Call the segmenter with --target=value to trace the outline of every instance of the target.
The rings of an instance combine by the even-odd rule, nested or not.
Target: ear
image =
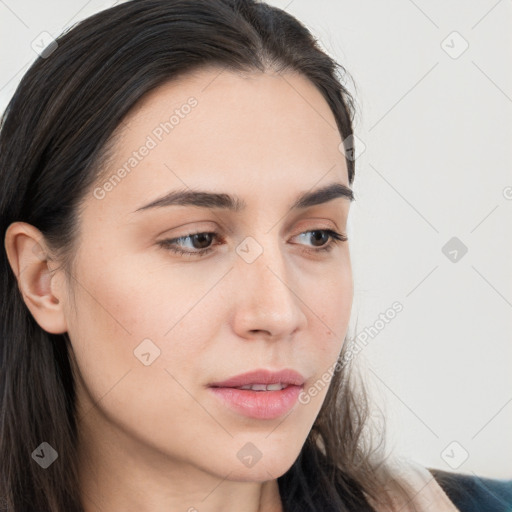
[[[64,313],[64,292],[65,276],[62,270],[59,274],[53,272],[49,265],[55,265],[49,256],[42,233],[36,227],[24,222],[14,222],[7,228],[5,238],[5,247],[8,259],[18,282],[18,287],[29,310],[40,327],[49,333],[60,334],[67,331],[67,325]]]

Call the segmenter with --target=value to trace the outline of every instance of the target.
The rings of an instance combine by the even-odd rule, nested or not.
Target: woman
[[[388,460],[376,430],[371,428],[367,397],[351,362],[347,332],[352,303],[353,284],[346,230],[355,171],[351,150],[353,105],[334,60],[323,53],[305,27],[285,12],[251,0],[145,0],[124,3],[90,17],[65,34],[34,63],[21,82],[4,115],[0,137],[2,260],[1,415],[1,491],[7,510],[83,511],[148,510],[229,511],[458,510],[426,467]]]

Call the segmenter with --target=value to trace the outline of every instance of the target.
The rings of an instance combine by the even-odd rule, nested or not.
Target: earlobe
[[[22,222],[14,222],[6,229],[5,248],[9,262],[17,279],[19,289],[25,303],[34,318],[41,328],[50,333],[59,334],[66,332],[67,328],[63,305],[63,275],[52,274],[52,263],[45,245],[43,236],[39,230],[30,224]]]

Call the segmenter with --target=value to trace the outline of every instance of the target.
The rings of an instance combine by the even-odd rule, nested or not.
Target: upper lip
[[[252,384],[275,384],[280,383],[285,384],[302,386],[306,379],[298,372],[292,369],[285,369],[278,371],[271,371],[264,369],[258,369],[256,370],[237,375],[223,381],[215,382],[208,385],[211,387],[237,387]]]

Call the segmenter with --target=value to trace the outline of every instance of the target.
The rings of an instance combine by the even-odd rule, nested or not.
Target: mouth
[[[289,386],[304,386],[305,379],[300,373],[292,369],[285,369],[277,371],[272,371],[264,369],[258,369],[237,375],[220,382],[215,382],[208,385],[211,387],[215,387],[245,389],[256,391],[277,391]]]
[[[271,372],[267,370],[257,370],[236,376],[221,382],[212,383],[208,386],[215,396],[219,398],[222,405],[237,413],[253,419],[276,419],[287,413],[295,404],[304,386],[305,379],[301,374],[293,370],[286,369],[278,372]]]
[[[286,388],[292,384],[278,383],[275,384],[248,384],[243,386],[233,387],[231,389],[249,390],[261,392],[262,391],[279,391]]]

